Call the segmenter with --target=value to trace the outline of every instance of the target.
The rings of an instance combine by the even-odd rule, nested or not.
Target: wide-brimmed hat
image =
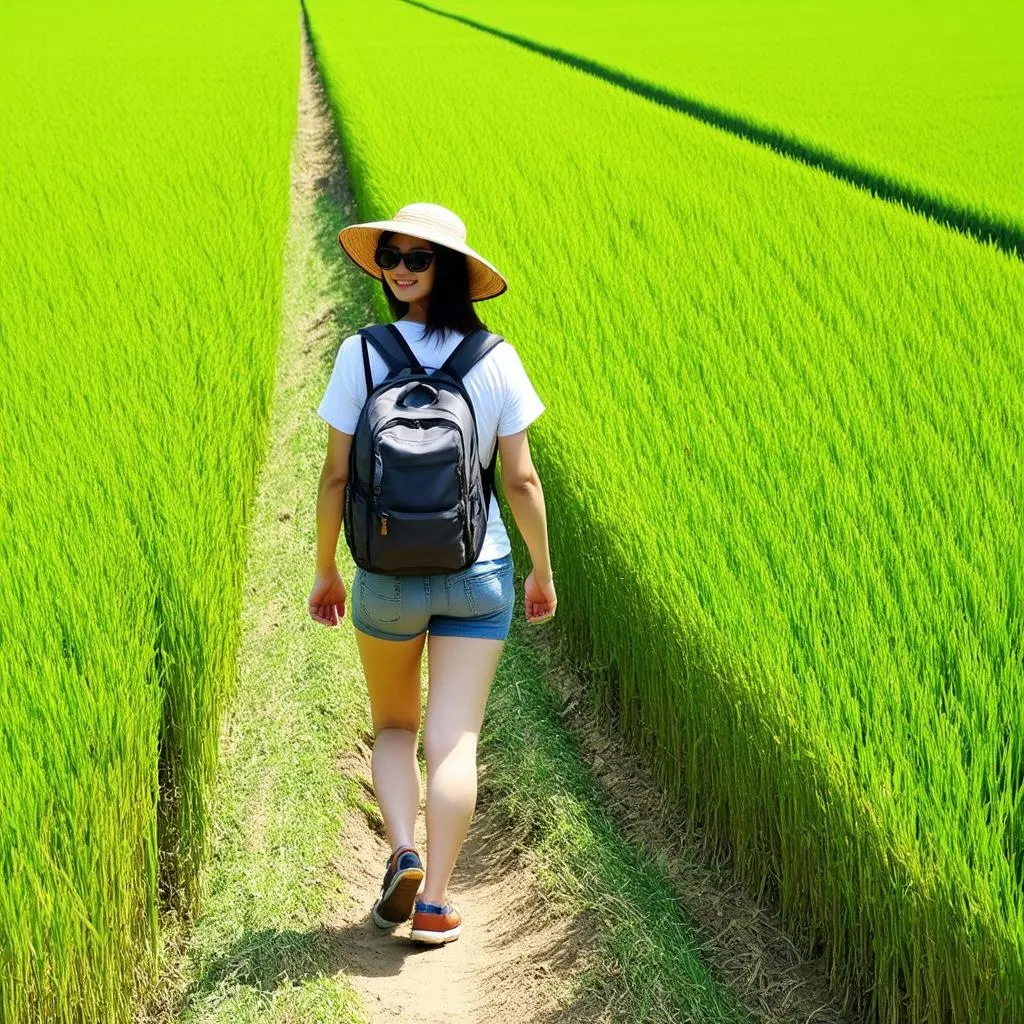
[[[373,260],[381,232],[386,230],[413,236],[443,245],[466,255],[469,274],[470,297],[472,301],[481,301],[501,295],[507,288],[507,282],[495,266],[466,244],[466,224],[452,211],[435,203],[417,202],[405,205],[389,220],[369,222],[345,226],[339,233],[338,240],[344,252],[366,273],[378,280],[383,280],[383,273]]]

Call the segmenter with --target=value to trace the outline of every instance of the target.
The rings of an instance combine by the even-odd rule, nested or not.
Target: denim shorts
[[[407,640],[426,632],[435,635],[506,639],[510,629],[514,604],[513,555],[509,552],[501,558],[481,561],[454,573],[430,575],[396,575],[371,573],[357,566],[351,596],[351,622],[361,631],[382,639]]]

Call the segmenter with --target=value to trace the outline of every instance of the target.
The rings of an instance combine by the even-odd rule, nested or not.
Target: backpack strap
[[[500,335],[488,332],[482,329],[476,329],[468,333],[456,347],[442,366],[439,372],[445,372],[461,382],[464,376],[472,366],[497,345],[506,340]],[[496,439],[493,454],[489,464],[482,471],[481,476],[485,500],[485,513],[489,513],[490,498],[494,490],[494,485],[498,448]]]
[[[470,368],[493,348],[505,340],[502,336],[479,329],[471,331],[464,337],[445,361],[440,370],[461,381]]]
[[[358,331],[362,338],[364,372],[368,396],[373,387],[372,378],[370,373],[367,341],[371,344],[385,362],[387,367],[386,377],[391,377],[403,369],[410,368],[417,373],[426,373],[425,369],[420,364],[406,341],[393,323],[372,325]]]

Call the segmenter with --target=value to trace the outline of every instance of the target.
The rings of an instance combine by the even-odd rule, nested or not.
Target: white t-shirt
[[[467,372],[463,382],[474,408],[478,434],[478,450],[482,470],[489,464],[499,436],[508,436],[523,430],[546,409],[536,392],[514,347],[506,340],[491,350]],[[339,347],[332,373],[316,414],[340,432],[353,434],[367,394],[359,333],[346,337]],[[430,372],[440,367],[465,335],[455,331],[447,331],[426,341],[422,339],[424,325],[414,321],[398,320],[395,324],[421,365]],[[502,518],[496,495],[492,493],[488,513],[488,526],[478,561],[501,558],[512,549]],[[387,371],[386,363],[372,346],[368,345],[371,376],[375,386],[383,380]]]

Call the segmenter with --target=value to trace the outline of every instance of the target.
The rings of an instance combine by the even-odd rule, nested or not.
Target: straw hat
[[[381,232],[388,230],[417,237],[443,245],[466,255],[469,278],[470,297],[472,301],[480,301],[498,296],[507,289],[507,282],[497,268],[466,244],[466,228],[464,223],[453,211],[434,203],[418,202],[405,205],[389,220],[369,222],[346,226],[339,231],[338,241],[345,253],[366,273],[378,280],[383,280],[382,270],[374,263],[373,258]]]

